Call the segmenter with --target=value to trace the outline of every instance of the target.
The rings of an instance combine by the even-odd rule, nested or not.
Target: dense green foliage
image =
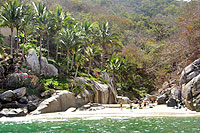
[[[14,0],[2,5],[0,16],[2,22],[1,26],[8,26],[11,30],[11,38],[15,27],[17,31],[16,43],[14,47],[17,48],[15,52],[18,52],[18,44],[19,42],[23,55],[31,48],[35,48],[39,54],[39,57],[44,56],[59,69],[59,74],[58,78],[41,77],[46,89],[70,89],[71,79],[81,76],[101,81],[102,79],[96,75],[102,72],[106,71],[113,77],[117,87],[122,89],[125,92],[131,92],[132,96],[142,97],[145,93],[150,92],[161,85],[166,78],[173,78],[173,73],[182,61],[191,57],[192,51],[186,52],[188,47],[188,43],[197,51],[196,46],[199,45],[199,10],[199,2],[195,1],[188,2],[171,0],[80,0],[60,0],[56,1],[48,0],[45,3],[41,2],[35,2],[27,1],[21,2]],[[59,78],[61,73],[68,76]],[[11,55],[13,43],[11,39]],[[182,9],[188,9],[189,11],[185,11]],[[180,43],[179,37],[182,39]]]

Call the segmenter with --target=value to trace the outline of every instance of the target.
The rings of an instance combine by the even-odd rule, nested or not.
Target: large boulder
[[[17,108],[15,109],[19,108],[23,108],[26,107],[26,104],[22,104],[16,101],[13,101],[8,103],[2,104],[3,109],[4,108]]]
[[[4,109],[1,111],[0,112],[0,117],[4,116],[7,117],[13,117],[26,116],[28,112],[27,111],[24,107],[24,109],[20,108],[18,109]]]
[[[25,87],[24,87],[17,89],[13,90],[13,91],[16,96],[16,98],[21,98],[26,94],[27,90]]]
[[[33,72],[39,73],[40,71],[40,66],[38,58],[35,50],[34,49],[30,49],[27,56],[26,55],[26,60],[28,65],[31,69]]]
[[[58,74],[58,70],[54,65],[50,64],[48,64],[47,67],[47,75],[50,76],[56,76]]]
[[[94,102],[96,103],[100,103],[105,104],[109,103],[109,86],[105,84],[101,84],[95,81],[92,81],[93,85],[94,93],[95,94],[94,97]]]
[[[50,64],[48,64],[48,62],[46,58],[44,57],[42,57],[41,60],[41,73],[45,75],[52,76],[56,76],[58,74],[58,70],[54,65]]]
[[[7,81],[7,86],[10,88],[16,88],[23,87],[25,82],[27,79],[28,74],[26,73],[14,73],[9,75],[8,74]]]
[[[26,58],[26,62],[27,60],[28,67],[30,67],[33,72],[39,73],[40,71],[40,65],[39,60],[37,56],[36,51],[34,49],[30,49],[27,57]],[[58,74],[58,70],[54,65],[50,64],[48,64],[48,62],[46,58],[45,57],[41,57],[41,74],[44,74],[46,77],[46,75],[51,76],[56,76]]]
[[[196,60],[185,68],[182,72],[180,80],[180,84],[182,88],[181,93],[183,98],[185,102],[186,107],[191,110],[200,110],[196,108],[199,108],[200,94],[200,59],[198,59]]]
[[[102,103],[102,104],[117,103],[116,96],[116,90],[109,84],[102,83],[88,79],[80,78],[82,77],[78,77],[74,80],[79,83],[77,84],[83,84],[80,87],[82,90],[81,96],[85,104],[89,102]]]
[[[9,90],[1,94],[0,95],[0,100],[4,102],[11,102],[15,97],[15,93],[11,90]]]
[[[166,104],[166,102],[168,99],[168,95],[166,94],[164,94],[160,96],[157,98],[157,103],[160,104]]]
[[[45,100],[39,104],[38,108],[34,111],[31,113],[36,114],[44,113],[57,112],[65,111],[69,108],[72,107],[76,107],[76,102],[74,94],[70,92],[64,90],[62,91],[56,91],[56,95],[53,96]]]
[[[172,98],[171,98],[165,103],[167,103],[167,107],[173,107],[177,106],[177,102],[176,99]]]
[[[47,75],[47,70],[48,62],[46,58],[45,57],[41,57],[41,74]]]

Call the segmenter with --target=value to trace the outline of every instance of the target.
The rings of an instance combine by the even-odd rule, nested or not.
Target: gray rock
[[[198,75],[199,75],[200,65],[200,59],[195,60],[193,63],[192,63],[186,67],[184,69],[181,74],[180,82],[181,86],[182,84],[186,84],[192,79]]]
[[[81,96],[81,97],[83,100],[85,104],[89,102],[102,103],[106,104],[111,103],[116,103],[116,97],[115,90],[111,85],[97,82],[92,80],[87,80],[83,78],[79,77],[78,77],[74,80],[78,83],[77,84],[81,85],[79,84],[84,84],[84,85],[81,86],[82,91]],[[85,87],[85,85],[86,83],[87,87]],[[79,103],[81,102],[79,101],[78,101]]]
[[[14,101],[9,103],[3,104],[2,103],[3,108],[22,108],[26,107],[26,104],[21,104],[16,101]]]
[[[101,84],[95,81],[92,81],[92,82],[94,86],[93,90],[94,89],[95,96],[94,97],[94,102],[97,103],[101,103],[105,104],[109,102],[109,86],[105,84]]]
[[[46,58],[45,57],[41,57],[41,74],[47,75],[47,70],[48,62]]]
[[[131,102],[129,98],[127,97],[117,96],[117,99],[118,103],[127,104],[129,104]]]
[[[28,99],[25,97],[21,97],[23,98],[19,99],[19,103],[26,104],[28,103]]]
[[[70,92],[66,91],[62,90],[64,91],[56,91],[56,95],[53,96],[45,100],[39,104],[38,108],[34,111],[31,113],[36,114],[45,113],[56,112],[65,111],[69,108],[72,107],[76,107],[75,98],[74,94]]]
[[[58,73],[58,69],[53,65],[52,64],[48,64],[47,67],[47,75],[52,76],[56,76]]]
[[[27,78],[28,74],[26,73],[15,73],[8,75],[7,82],[7,86],[11,88],[16,88],[23,87],[24,83],[24,82]]]
[[[14,90],[13,91],[17,98],[21,98],[26,94],[27,90],[25,87],[24,87]]]
[[[29,50],[28,56],[26,58],[27,64],[31,69],[34,72],[39,73],[40,71],[40,67],[39,60],[37,56],[36,51],[34,49],[30,49],[32,50]],[[58,70],[54,65],[50,64],[48,64],[48,62],[46,58],[45,57],[41,57],[41,74],[44,74],[46,77],[46,75],[51,76],[56,76],[58,74]]]
[[[181,90],[177,87],[175,87],[171,89],[171,94],[172,98],[173,98],[177,100],[181,100]]]
[[[37,109],[37,104],[33,102],[29,102],[27,105],[28,112],[31,112]]]
[[[162,95],[157,98],[157,101],[158,105],[161,104],[166,104],[167,99],[168,101],[168,96],[165,94]]]
[[[35,50],[34,49],[30,49],[27,56],[26,57],[27,64],[31,69],[33,72],[39,73],[40,71],[40,67],[38,58]]]
[[[11,90],[9,90],[1,94],[0,95],[0,100],[6,102],[11,102],[15,97],[15,93]]]
[[[174,98],[170,98],[166,103],[167,103],[167,107],[173,107],[177,106],[177,102]]]
[[[7,117],[13,117],[26,116],[27,114],[28,113],[26,109],[22,109],[21,108],[17,109],[3,109],[0,113],[0,117],[4,116]]]
[[[41,92],[41,97],[48,98],[52,96],[56,91],[53,89],[51,89],[46,91],[42,93]]]

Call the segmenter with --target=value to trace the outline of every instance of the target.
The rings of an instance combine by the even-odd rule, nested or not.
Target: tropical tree
[[[22,43],[23,41],[22,51],[22,55],[24,58],[24,45],[25,45],[27,40],[25,39],[27,39],[27,35],[31,33],[32,32],[34,31],[30,29],[33,29],[34,28],[32,20],[33,18],[34,13],[33,11],[34,9],[30,7],[32,6],[27,5],[29,6],[24,6],[24,11],[23,9],[24,13],[22,14],[24,14],[22,19],[21,22],[21,36],[23,39]]]
[[[40,67],[40,72],[41,70],[41,64],[42,48],[42,41],[45,31],[46,26],[47,28],[48,18],[48,12],[46,7],[44,3],[40,2],[36,3],[37,2],[33,2],[33,4],[35,12],[35,16],[36,26],[39,31],[40,34],[39,39],[40,37],[39,41],[40,51],[39,55]]]
[[[11,0],[13,1],[6,2],[2,7],[0,14],[0,18],[2,22],[1,25],[3,27],[9,27],[11,31],[10,46],[11,44],[11,58],[13,58],[13,36],[14,28],[19,25],[15,25],[18,23],[19,19],[21,19],[22,5],[18,0]]]
[[[97,40],[100,44],[103,50],[102,61],[101,70],[103,67],[103,65],[105,61],[105,57],[107,52],[107,48],[108,46],[110,47],[114,45],[116,45],[120,47],[120,44],[118,36],[116,33],[111,33],[111,30],[108,24],[108,22],[103,22],[105,23],[100,24],[99,30],[99,34],[97,38]]]
[[[85,60],[85,56],[81,53],[81,49],[79,49],[79,52],[78,50],[75,58],[76,64],[76,70],[74,78],[78,77],[77,76],[79,67],[83,64],[84,64]]]
[[[61,41],[60,39],[61,44],[64,44],[62,45],[66,48],[67,56],[67,74],[69,70],[69,63],[70,51],[74,46],[75,48],[76,38],[76,34],[72,26],[68,26],[68,28],[63,28],[62,32],[60,33],[61,37]]]
[[[95,47],[93,43],[91,46],[86,47],[85,51],[85,55],[87,59],[89,62],[88,70],[88,74],[90,74],[90,69],[91,71],[92,64],[94,57],[98,55],[99,53],[100,55],[102,51],[103,50],[98,47]]]
[[[64,16],[62,10],[63,9],[59,6],[58,6],[54,15],[55,15],[55,26],[56,34],[54,35],[58,36],[59,33],[62,28],[62,25],[64,20]],[[57,41],[56,46],[56,61],[58,58],[58,51],[59,46],[58,42],[60,41]]]

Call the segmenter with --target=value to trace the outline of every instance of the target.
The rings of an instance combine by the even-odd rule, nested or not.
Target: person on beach
[[[122,103],[122,101],[120,104],[121,111],[123,106]]]
[[[140,100],[138,104],[139,105],[139,109],[143,109],[142,106],[142,102]]]
[[[144,105],[145,108],[147,103],[145,99],[143,103]]]
[[[132,110],[133,106],[131,102],[130,105],[130,110]]]

